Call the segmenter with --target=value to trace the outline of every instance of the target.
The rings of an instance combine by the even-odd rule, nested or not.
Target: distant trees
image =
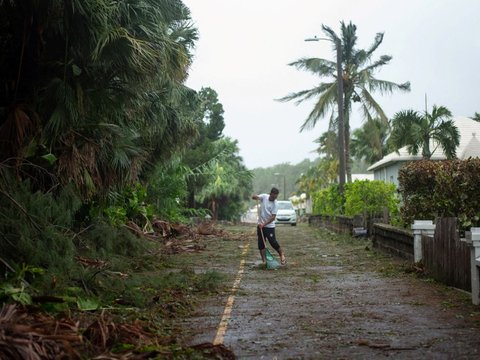
[[[207,87],[200,90],[197,95],[195,109],[193,116],[193,120],[196,125],[198,135],[182,156],[184,164],[191,169],[199,169],[207,165],[209,161],[216,157],[217,153],[214,153],[214,143],[222,137],[223,131],[225,125],[223,116],[224,112],[222,104],[218,100],[218,95],[215,90]],[[195,195],[198,189],[206,184],[206,178],[201,176],[201,174],[196,174],[199,176],[190,176],[188,179],[188,207],[195,208]]]
[[[280,193],[279,198],[283,199],[283,176],[285,176],[285,191],[286,199],[293,195],[300,195],[301,192],[308,192],[306,188],[301,185],[300,178],[304,178],[315,183],[315,178],[307,179],[307,173],[313,169],[317,168],[317,166],[319,159],[312,161],[308,159],[305,159],[301,162],[296,164],[284,163],[279,164],[266,168],[256,168],[251,171],[254,175],[253,182],[253,192],[256,193],[269,192],[272,186],[278,187],[281,193]]]
[[[192,170],[187,178],[188,192],[187,207],[192,208],[202,207],[210,209],[213,218],[233,219],[241,210],[241,206],[244,200],[249,197],[252,186],[252,176],[243,163],[243,159],[238,156],[239,149],[237,141],[224,137],[223,132],[224,127],[223,106],[218,100],[218,94],[213,88],[205,87],[199,91],[197,99],[197,107],[194,117],[194,121],[197,127],[199,135],[183,156],[183,164]]]

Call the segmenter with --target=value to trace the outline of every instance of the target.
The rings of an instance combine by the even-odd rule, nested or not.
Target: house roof
[[[470,157],[480,157],[480,123],[467,117],[455,117],[453,120],[459,131],[460,137],[460,143],[456,150],[457,157],[460,159],[466,159]],[[412,155],[408,153],[406,145],[397,151],[390,153],[377,162],[371,165],[367,170],[372,171],[382,168],[394,163],[399,162],[418,160],[422,159],[422,155]],[[447,158],[444,153],[442,148],[438,146],[433,153],[430,160],[443,160]],[[436,144],[431,143],[431,148],[435,148]]]
[[[477,133],[473,132],[471,137],[468,143],[461,154],[457,154],[460,159],[467,159],[471,157],[473,157],[471,158],[480,157],[480,142],[478,138],[477,137]],[[479,135],[480,137],[480,132]]]

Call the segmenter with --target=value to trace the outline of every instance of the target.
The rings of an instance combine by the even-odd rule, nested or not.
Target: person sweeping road
[[[265,264],[267,260],[266,257],[266,248],[265,239],[267,239],[270,244],[279,254],[282,265],[286,265],[287,261],[283,250],[276,238],[275,231],[275,220],[278,208],[276,200],[280,191],[274,187],[270,190],[270,194],[265,194],[253,195],[252,199],[260,201],[260,209],[258,218],[257,233],[258,245],[263,263]]]

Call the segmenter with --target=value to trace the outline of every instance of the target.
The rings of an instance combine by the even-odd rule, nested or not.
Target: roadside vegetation
[[[174,329],[169,328],[168,319],[189,312],[198,297],[222,287],[223,275],[215,272],[197,274],[189,267],[180,267],[180,271],[168,271],[170,252],[195,250],[197,233],[192,218],[234,219],[245,209],[244,201],[251,192],[252,175],[242,162],[236,140],[224,136],[223,108],[214,89],[206,87],[196,91],[185,86],[197,36],[188,8],[177,0],[159,2],[151,0],[113,3],[104,0],[21,2],[0,0],[0,80],[3,85],[0,92],[0,267],[2,274],[0,285],[2,340],[1,358],[25,358],[43,352],[47,358],[87,358],[114,353],[111,358],[152,353],[152,357],[190,358],[195,349],[184,349],[177,343]],[[58,321],[67,332],[48,337]]]
[[[203,251],[201,238],[213,235],[218,239],[235,240],[235,236],[214,228],[204,227],[199,219],[234,221],[246,210],[253,190],[253,172],[246,168],[240,155],[237,141],[224,135],[224,111],[216,90],[206,86],[198,91],[185,86],[198,34],[187,7],[179,0],[114,2],[100,0],[64,1],[56,0],[23,2],[0,0],[0,82],[5,85],[0,88],[0,269],[3,277],[0,283],[0,324],[4,336],[0,357],[27,357],[43,350],[47,357],[91,358],[95,356],[141,358],[151,357],[187,359],[230,355],[222,347],[184,348],[170,319],[188,314],[203,296],[222,290],[229,275],[216,271],[198,272],[187,263],[175,264],[171,253]],[[373,77],[373,70],[387,64],[391,58],[383,56],[369,67],[371,56],[383,40],[383,34],[378,34],[369,50],[356,50],[355,25],[342,23],[342,38],[345,44],[345,112],[349,115],[353,103],[360,102],[363,108],[374,110],[368,120],[379,119],[377,140],[385,146],[385,116],[367,88],[384,93],[409,89],[409,85],[384,82]],[[316,193],[317,207],[327,206],[322,195],[337,201],[333,188],[338,168],[335,146],[335,117],[333,113],[329,131],[318,139],[320,161],[299,166],[298,179],[284,168],[278,171],[277,183],[283,178],[286,193]],[[353,183],[346,199],[329,206],[336,212],[340,208],[348,214],[374,213],[384,206],[392,207],[396,200],[390,188],[379,184]],[[320,116],[327,114],[334,100],[331,94],[335,81],[322,84],[322,90],[330,89],[303,128],[313,127]],[[333,62],[318,59],[314,62],[303,60],[292,64],[325,76],[332,75]],[[359,168],[382,155],[368,156],[363,151],[367,148],[359,135],[355,146]],[[283,100],[295,99],[303,94],[295,94]]]

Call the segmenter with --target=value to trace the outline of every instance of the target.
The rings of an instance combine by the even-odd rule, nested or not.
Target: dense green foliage
[[[162,1],[142,0],[115,3],[106,0],[68,1],[52,1],[19,3],[7,1],[0,2],[1,24],[0,43],[5,50],[4,56],[0,57],[0,80],[7,85],[0,90],[0,134],[1,160],[7,161],[21,178],[30,178],[38,189],[48,191],[53,186],[72,184],[82,199],[97,204],[110,206],[106,197],[112,198],[111,192],[123,193],[123,186],[131,186],[140,179],[144,183],[149,181],[159,163],[166,167],[193,144],[204,144],[200,151],[208,160],[217,156],[212,149],[212,143],[223,136],[223,109],[213,89],[202,89],[199,94],[184,86],[192,58],[191,51],[197,38],[197,33],[191,22],[189,11],[179,0]],[[194,168],[206,162],[204,158],[199,164],[188,164]],[[198,188],[207,184],[204,178]]]
[[[73,239],[74,235],[72,230],[74,217],[81,205],[80,199],[74,193],[71,187],[65,187],[57,194],[34,191],[28,181],[18,183],[6,172],[0,172],[1,185],[0,189],[1,203],[0,232],[1,236],[0,245],[0,255],[13,268],[17,264],[26,264],[49,269],[54,272],[59,268],[62,272],[73,266],[75,250]]]
[[[413,223],[413,220],[434,220],[438,217],[457,217],[462,228],[480,225],[480,199],[478,195],[480,191],[480,159],[429,161],[425,160],[413,162],[406,165],[399,172],[399,189],[403,202],[401,213],[402,220],[407,225]]]
[[[72,190],[72,186],[63,187],[57,194],[33,191],[28,182],[16,183],[7,173],[2,172],[1,194],[3,198],[1,207],[0,230],[1,235],[0,248],[2,266],[7,281],[14,281],[21,269],[26,267],[45,270],[42,275],[24,271],[25,278],[34,288],[27,289],[32,293],[38,292],[45,294],[62,292],[72,284],[82,283],[87,294],[92,291],[88,280],[96,269],[90,272],[84,271],[76,260],[78,256],[107,259],[116,268],[114,259],[116,255],[135,255],[144,252],[147,245],[125,228],[109,225],[108,219],[99,216],[85,229],[79,230],[75,217],[82,205],[79,198]],[[3,189],[9,189],[9,194],[5,193]]]
[[[105,195],[111,190],[133,182],[145,173],[157,159],[166,159],[186,146],[196,133],[195,126],[184,110],[195,93],[183,85],[191,59],[190,51],[197,37],[195,29],[191,26],[188,9],[178,0],[170,0],[159,3],[153,0],[138,0],[116,3],[105,0],[65,1],[51,0],[39,2],[18,2],[2,1],[0,5],[0,42],[4,51],[0,61],[0,81],[7,85],[0,90],[0,132],[1,160],[16,158],[14,163],[22,177],[34,178],[38,187],[47,191],[52,185],[49,178],[41,177],[32,166],[25,166],[26,162],[45,167],[44,155],[57,160],[47,166],[62,184],[72,183],[85,199]]]
[[[224,123],[223,112],[223,106],[219,103],[216,91],[210,88],[202,88],[198,94],[197,103],[197,110],[194,114],[194,119],[200,134],[191,146],[186,150],[182,159],[183,164],[192,170],[187,178],[188,198],[188,207],[193,208],[201,207],[208,209],[215,220],[220,219],[236,220],[244,209],[244,203],[251,191],[251,184],[252,174],[247,170],[238,154],[239,150],[237,141],[223,136]]]
[[[237,142],[227,138],[218,139],[214,144],[214,153],[219,155],[214,159],[204,168],[208,170],[201,174],[206,180],[206,184],[196,196],[198,202],[202,203],[212,211],[212,215],[214,220],[221,219],[234,220],[238,219],[238,215],[246,209],[242,206],[244,200],[248,199],[251,191],[251,180],[252,176],[251,172],[247,170],[245,166],[239,162],[239,158],[236,154],[238,151]]]
[[[379,214],[383,215],[384,209],[388,210],[391,217],[395,219],[398,214],[398,199],[396,195],[396,187],[392,184],[387,184],[382,181],[357,180],[353,182],[345,184],[344,198],[339,193],[338,184],[331,185],[314,193],[311,200],[313,201],[312,210],[314,214],[333,215],[362,216],[365,220]]]
[[[345,191],[345,215],[350,216],[361,215],[365,218],[371,218],[378,214],[383,215],[384,210],[387,209],[391,220],[398,218],[399,208],[399,200],[396,193],[396,187],[395,185],[376,180],[372,181],[366,180],[357,180],[352,183],[346,184]]]
[[[0,1],[0,81],[3,85],[0,89],[0,267],[7,281],[36,273],[20,269],[46,269],[43,278],[32,279],[40,292],[63,292],[71,284],[82,285],[82,293],[97,294],[98,270],[85,270],[78,264],[81,257],[109,263],[110,269],[121,271],[126,255],[133,256],[146,252],[150,244],[138,234],[152,231],[153,220],[187,221],[190,215],[206,214],[208,207],[215,217],[232,219],[239,217],[246,194],[251,192],[251,175],[243,164],[236,141],[223,136],[223,107],[218,101],[216,92],[208,87],[197,92],[185,86],[197,34],[188,9],[180,0],[136,0],[124,1],[96,0]]]
[[[185,222],[187,216],[184,199],[187,199],[187,179],[190,172],[189,168],[181,164],[181,160],[177,159],[165,164],[157,164],[149,180],[147,191],[147,201],[154,207],[156,215],[161,218],[176,222]]]
[[[338,184],[333,184],[316,192],[312,196],[312,214],[337,215],[342,215],[343,213],[344,198],[340,195],[339,190]]]

